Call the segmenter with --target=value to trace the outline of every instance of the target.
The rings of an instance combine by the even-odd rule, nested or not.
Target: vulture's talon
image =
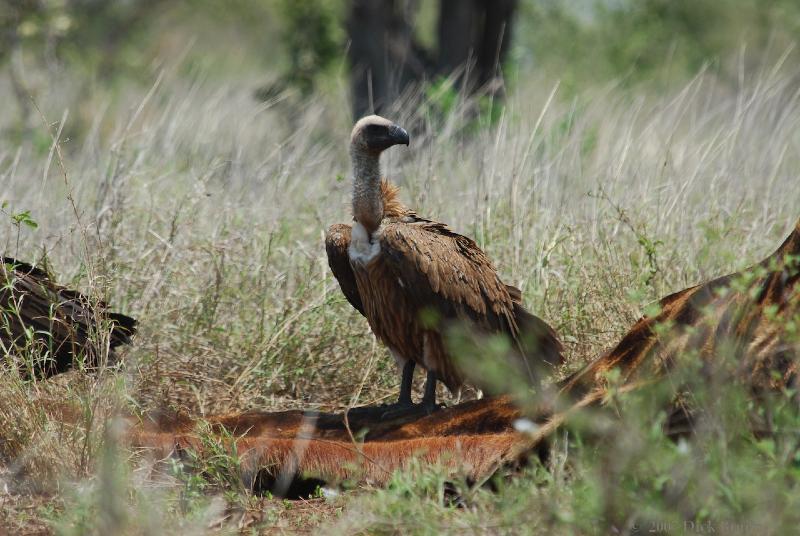
[[[411,402],[396,402],[398,403],[391,404],[381,409],[383,409],[380,416],[381,419],[392,419],[404,416],[409,414],[413,414],[416,407],[416,405]]]
[[[372,414],[377,414],[382,410],[381,406],[362,406],[346,409],[345,414],[349,417],[366,417]]]
[[[432,414],[447,408],[447,404],[437,403],[439,404],[435,404],[432,406],[428,406],[424,409],[428,412],[428,415]]]
[[[437,404],[431,405],[423,403],[417,404],[396,404],[397,408],[390,409],[381,414],[381,418],[389,420],[403,417],[416,416],[428,416],[445,407],[443,404]]]
[[[381,417],[388,412],[409,410],[408,409],[414,406],[412,403],[403,403],[398,402],[394,403],[384,403],[379,405],[367,406],[361,406],[348,409],[346,412],[348,416],[357,417],[370,417],[374,416]]]
[[[442,403],[426,404],[423,402],[420,406],[426,415],[430,415],[446,408],[447,406]]]

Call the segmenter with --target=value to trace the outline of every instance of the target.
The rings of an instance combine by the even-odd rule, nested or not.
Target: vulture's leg
[[[429,370],[427,373],[426,381],[423,399],[421,405],[424,410],[428,412],[432,412],[440,408],[439,407],[436,402],[436,396],[437,376],[435,372]]]
[[[403,367],[400,392],[399,398],[397,404],[399,406],[409,406],[413,404],[411,394],[413,379],[413,375],[415,367],[415,362],[411,360],[408,360]]]
[[[444,407],[436,403],[436,387],[438,379],[435,372],[428,371],[423,399],[420,404],[415,404],[411,403],[411,380],[413,376],[414,367],[413,362],[409,361],[404,368],[403,373],[403,382],[401,386],[401,391],[400,398],[396,404],[389,406],[382,416],[385,419],[389,419],[402,417],[410,415],[430,414]]]
[[[400,417],[409,413],[414,413],[418,406],[413,403],[411,394],[412,390],[413,376],[415,368],[415,361],[409,360],[403,365],[401,384],[399,397],[396,403],[386,406],[381,406],[382,412],[381,417],[385,419]]]

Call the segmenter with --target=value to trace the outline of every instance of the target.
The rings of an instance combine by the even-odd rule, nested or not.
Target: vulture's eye
[[[388,127],[384,125],[371,124],[364,127],[364,134],[367,141],[375,140],[388,137]]]

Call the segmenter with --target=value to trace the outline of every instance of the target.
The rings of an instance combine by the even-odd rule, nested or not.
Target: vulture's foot
[[[390,404],[381,407],[380,419],[391,419],[413,414],[417,405],[410,401],[400,401]]]
[[[430,415],[441,410],[447,408],[446,404],[442,403],[438,403],[434,402],[430,404],[423,401],[420,405],[423,409],[423,410],[426,415]]]
[[[383,405],[371,406],[364,406],[354,407],[347,410],[346,413],[349,417],[373,417],[371,416],[379,417],[386,409],[390,405],[382,404]]]
[[[416,405],[411,402],[397,402],[393,403],[372,406],[361,406],[352,408],[347,411],[349,417],[367,418],[370,417],[382,417],[389,412],[398,412],[398,414],[412,410]]]
[[[429,415],[444,408],[444,404],[430,404],[424,402],[417,404],[412,403],[402,404],[399,403],[391,405],[396,407],[391,407],[386,409],[381,416],[382,419],[390,420],[404,417],[415,416],[422,416]]]

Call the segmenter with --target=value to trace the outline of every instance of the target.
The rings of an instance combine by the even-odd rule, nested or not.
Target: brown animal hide
[[[525,437],[513,429],[520,412],[508,397],[498,397],[466,402],[426,416],[411,416],[385,420],[378,414],[345,417],[341,414],[296,411],[244,413],[209,417],[203,421],[182,415],[158,415],[145,418],[128,430],[128,441],[133,448],[144,450],[157,460],[174,455],[186,457],[191,451],[202,458],[210,437],[239,458],[244,482],[255,489],[267,490],[284,497],[312,492],[317,483],[336,483],[346,480],[384,484],[395,470],[405,467],[415,458],[425,463],[438,463],[474,479],[488,475],[519,452]]]
[[[757,399],[762,393],[796,385],[800,337],[797,332],[800,325],[800,220],[793,232],[774,253],[761,262],[747,269],[672,294],[659,301],[659,314],[641,318],[615,347],[563,382],[561,396],[574,400],[582,398],[583,405],[601,400],[607,388],[607,373],[612,370],[619,370],[621,383],[631,387],[682,371],[681,365],[690,360],[698,360],[703,381],[735,382],[746,386]],[[685,400],[680,400],[670,409],[676,425],[691,424],[693,408],[685,406]],[[681,384],[676,382],[676,395],[680,396]]]

